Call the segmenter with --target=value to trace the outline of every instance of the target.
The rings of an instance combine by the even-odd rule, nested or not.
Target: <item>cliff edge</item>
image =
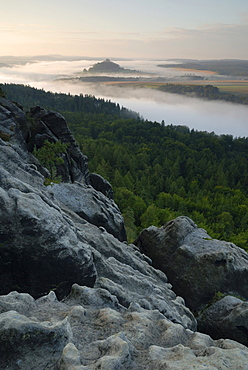
[[[32,108],[28,116],[16,105],[4,98],[0,98],[0,335],[0,369],[65,369],[69,370],[118,369],[247,369],[248,348],[242,344],[229,339],[212,339],[209,335],[197,332],[197,321],[182,297],[178,296],[167,277],[139,247],[125,242],[125,230],[123,220],[119,210],[112,198],[110,185],[96,175],[91,178],[87,165],[87,158],[81,153],[62,116],[55,112],[48,112],[39,107]],[[48,172],[32,154],[34,146],[41,147],[46,139],[55,142],[59,140],[68,144],[63,166],[57,169],[62,177],[62,183],[44,186]]]

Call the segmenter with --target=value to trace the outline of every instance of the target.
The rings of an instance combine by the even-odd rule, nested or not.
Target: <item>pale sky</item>
[[[14,55],[14,56],[54,54],[99,57],[136,58],[154,58],[159,59],[176,58],[221,59],[225,58],[248,59],[248,0],[113,0],[2,0],[1,8],[0,41],[0,56]]]

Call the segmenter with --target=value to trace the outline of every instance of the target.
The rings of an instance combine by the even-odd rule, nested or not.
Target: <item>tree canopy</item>
[[[235,138],[231,135],[216,135],[212,133],[191,130],[185,126],[166,125],[141,119],[135,112],[124,111],[114,103],[93,97],[54,94],[22,86],[14,85],[10,98],[25,106],[42,105],[46,108],[59,110],[65,117],[83,153],[89,157],[89,171],[98,173],[107,179],[113,185],[115,200],[124,216],[129,242],[133,241],[141,229],[151,225],[160,226],[176,216],[185,215],[193,219],[199,226],[207,230],[211,237],[230,241],[248,250],[248,138]],[[8,97],[11,90],[10,84],[7,91]]]

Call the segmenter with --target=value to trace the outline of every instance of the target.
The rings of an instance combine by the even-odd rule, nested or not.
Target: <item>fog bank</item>
[[[119,87],[111,85],[84,83],[74,83],[70,81],[56,80],[59,78],[80,76],[85,68],[87,69],[98,61],[80,60],[75,61],[40,61],[23,65],[17,65],[10,68],[0,68],[0,82],[28,84],[33,87],[40,88],[48,91],[69,93],[74,94],[89,94],[111,100],[129,109],[139,112],[144,119],[160,122],[164,120],[166,124],[181,125],[185,125],[192,129],[211,132],[213,131],[217,134],[230,134],[236,137],[248,137],[248,107],[231,103],[216,101],[206,101],[199,99],[191,98],[180,95],[166,93],[151,89],[139,88]],[[156,65],[162,61],[135,60],[137,61],[122,61],[118,64],[125,68],[136,69],[143,72],[158,73],[162,76],[169,76],[175,72],[171,69],[160,68]]]
[[[214,132],[219,135],[222,134],[230,134],[236,137],[248,137],[248,107],[246,106],[231,103],[216,101],[207,101],[199,99],[186,97],[181,95],[158,92],[153,91],[154,97],[149,97],[144,91],[140,91],[141,98],[133,97],[132,91],[129,91],[127,97],[122,97],[118,98],[118,103],[128,108],[137,111],[146,119],[159,122],[164,120],[165,124],[182,125],[188,126],[191,129],[195,129],[199,131],[203,131]],[[139,91],[134,92],[139,94]]]

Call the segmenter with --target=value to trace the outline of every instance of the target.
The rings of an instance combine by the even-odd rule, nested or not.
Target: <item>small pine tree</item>
[[[47,140],[45,140],[44,144],[41,148],[37,149],[36,146],[33,151],[33,155],[38,159],[41,164],[49,170],[50,174],[50,180],[54,182],[60,182],[62,178],[58,176],[57,173],[56,165],[63,164],[64,162],[63,157],[62,159],[60,155],[66,152],[66,150],[69,145],[68,143],[63,143],[59,140],[54,143]]]

